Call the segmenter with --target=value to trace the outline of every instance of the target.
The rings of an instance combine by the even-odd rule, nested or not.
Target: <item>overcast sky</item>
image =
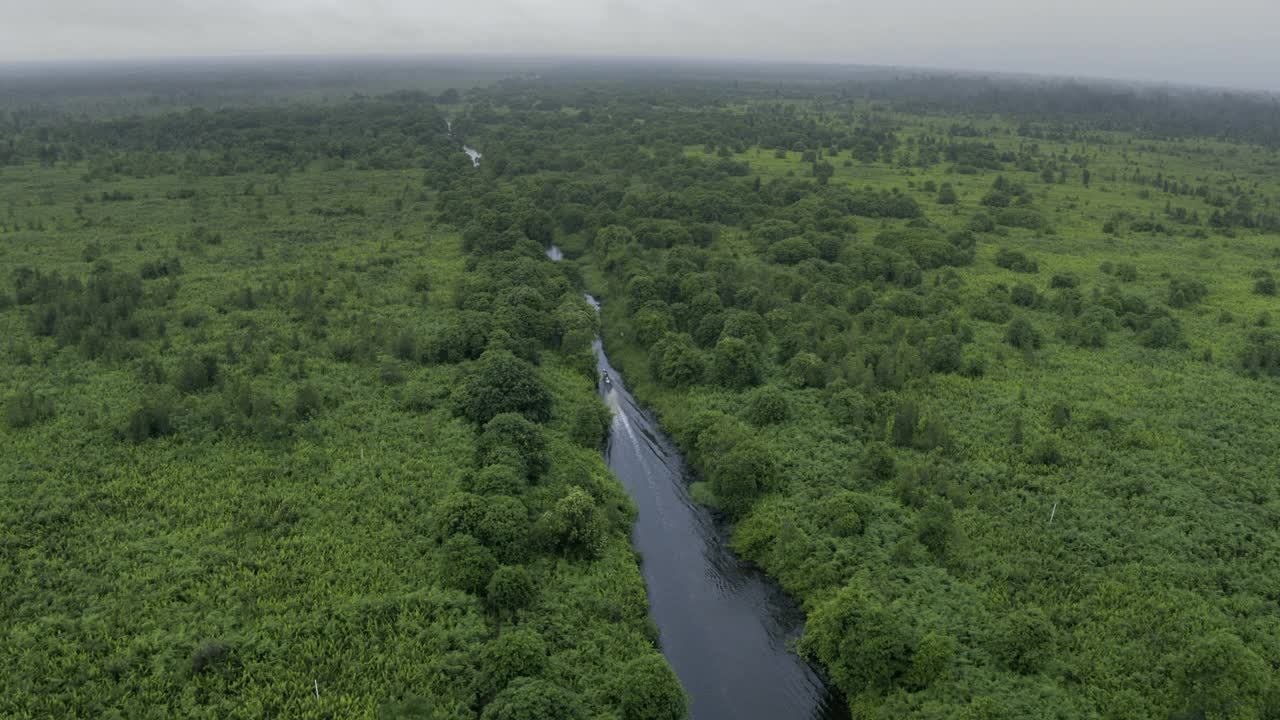
[[[1164,81],[1280,90],[1280,0],[681,0],[197,0],[0,0],[0,61],[280,54],[435,53],[602,55],[776,59],[1025,72]]]

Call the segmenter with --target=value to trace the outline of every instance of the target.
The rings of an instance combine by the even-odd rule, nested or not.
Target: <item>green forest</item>
[[[636,396],[652,409],[698,475],[690,491],[727,527],[733,549],[794,596],[808,618],[795,650],[822,670],[857,718],[1280,720],[1280,102],[1264,96],[939,76],[569,66],[516,75],[490,67],[424,81],[322,98],[265,87],[224,107],[222,90],[112,105],[102,87],[0,87],[0,641],[0,717],[415,718],[494,720],[681,720],[688,702],[649,617],[641,563],[628,540],[636,509],[601,457],[612,418],[597,394],[592,339],[599,335]],[[474,167],[462,144],[484,153]]]

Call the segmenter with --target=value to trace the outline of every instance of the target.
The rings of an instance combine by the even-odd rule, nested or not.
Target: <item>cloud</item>
[[[436,0],[221,0],[217,2],[185,0],[0,0],[0,61],[278,54],[437,53],[665,56],[764,59],[945,67],[1162,80],[1279,89],[1280,43],[1275,42],[1275,28],[1280,27],[1280,4],[1267,0],[1222,0],[1208,5],[1200,0],[891,0],[465,0],[459,3]]]

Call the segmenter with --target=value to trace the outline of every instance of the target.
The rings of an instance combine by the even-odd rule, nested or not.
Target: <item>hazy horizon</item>
[[[1191,0],[1143,0],[1127,3],[1081,0],[1070,6],[1012,0],[978,0],[962,5],[925,0],[902,0],[887,7],[860,7],[828,0],[805,0],[784,4],[752,0],[705,0],[694,5],[665,0],[643,3],[621,0],[591,3],[580,0],[477,0],[461,8],[416,6],[403,0],[379,0],[350,7],[331,0],[236,0],[218,5],[152,0],[53,0],[40,4],[3,0],[7,21],[0,31],[0,63],[20,63],[312,57],[465,56],[498,60],[503,56],[558,58],[840,64],[988,73],[1013,73],[1278,91],[1280,80],[1271,69],[1280,64],[1280,44],[1273,42],[1274,28],[1280,25],[1280,7],[1260,0],[1227,0],[1212,9]]]

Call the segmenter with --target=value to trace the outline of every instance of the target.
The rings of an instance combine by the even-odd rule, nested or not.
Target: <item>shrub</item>
[[[613,416],[609,408],[604,405],[597,396],[593,395],[576,403],[570,412],[569,423],[569,433],[574,442],[584,447],[594,449],[599,448],[608,437]]]
[[[482,595],[498,565],[491,551],[481,545],[477,539],[467,534],[456,534],[447,539],[442,548],[438,568],[440,581],[443,585],[477,595]]]
[[[1037,608],[1011,611],[996,623],[991,641],[992,654],[1010,669],[1023,674],[1029,674],[1040,670],[1052,655],[1056,630],[1046,615]]]
[[[1039,272],[1038,263],[1021,252],[1001,248],[997,253],[995,257],[995,263],[1000,267],[1016,272],[1032,274]]]
[[[659,653],[647,653],[631,660],[622,668],[619,680],[619,694],[623,720],[681,720],[686,717],[688,698],[669,664]]]
[[[1208,293],[1207,287],[1203,282],[1185,277],[1171,279],[1169,283],[1169,305],[1175,308],[1183,308],[1200,302]]]
[[[1033,350],[1040,347],[1042,340],[1041,335],[1029,321],[1022,317],[1017,317],[1010,322],[1005,333],[1006,342],[1016,348],[1024,350]]]
[[[551,409],[551,396],[532,365],[504,350],[488,350],[483,354],[457,389],[455,399],[459,414],[478,425],[484,425],[498,415],[506,413],[517,413],[535,422],[549,420]]]
[[[13,429],[22,429],[47,420],[53,417],[55,411],[52,399],[47,396],[39,395],[29,388],[24,388],[6,397],[4,405],[4,415],[7,425]]]
[[[550,682],[533,678],[521,677],[514,680],[487,705],[481,715],[481,720],[586,720],[578,699],[570,692]]]
[[[745,414],[746,419],[754,425],[762,427],[785,422],[789,415],[789,405],[786,394],[775,386],[770,385],[754,391],[748,399]]]
[[[669,333],[650,349],[650,363],[654,375],[665,384],[675,387],[690,385],[701,380],[706,370],[706,360],[687,335],[678,335]]]
[[[759,355],[746,341],[736,337],[723,337],[715,346],[712,365],[712,376],[718,384],[731,388],[741,388],[751,386],[759,382],[762,370]]]
[[[173,384],[178,391],[185,394],[200,392],[213,386],[218,380],[220,368],[217,358],[209,354],[201,355],[189,354],[182,359],[173,375]]]
[[[536,480],[548,468],[550,460],[541,427],[516,413],[504,413],[496,416],[486,423],[477,443],[477,457],[479,466],[505,464],[514,468],[529,480]]]

